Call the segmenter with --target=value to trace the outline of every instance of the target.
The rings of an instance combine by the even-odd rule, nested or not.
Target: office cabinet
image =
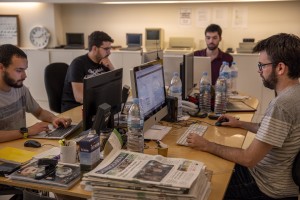
[[[28,68],[26,72],[27,76],[26,80],[24,81],[24,85],[26,85],[29,89],[33,97],[37,100],[42,101],[46,101],[48,100],[45,88],[44,81],[44,70],[46,66],[50,63],[48,51],[42,50],[36,50],[26,49],[23,51],[27,54],[28,60]]]

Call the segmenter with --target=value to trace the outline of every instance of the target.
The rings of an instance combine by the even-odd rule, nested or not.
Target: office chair
[[[20,189],[15,188],[11,187],[12,188],[4,189],[2,190],[0,185],[0,196],[5,195],[11,195],[13,196],[13,200],[14,199],[18,200],[17,199],[21,200],[22,198],[23,191]],[[0,198],[1,200],[1,196]]]
[[[45,69],[44,74],[44,81],[49,103],[49,106],[51,110],[57,113],[61,113],[61,103],[63,90],[64,82],[68,67],[68,64],[64,63],[58,63],[52,63],[48,65]]]
[[[299,151],[294,161],[292,171],[292,177],[294,181],[299,188],[298,200],[300,200],[300,151]]]

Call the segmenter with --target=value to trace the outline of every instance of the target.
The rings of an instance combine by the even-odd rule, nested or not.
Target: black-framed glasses
[[[259,62],[258,61],[258,65],[257,65],[259,69],[259,71],[262,71],[265,67],[266,66],[274,63],[271,63],[273,62],[264,64]]]
[[[105,51],[109,51],[113,48],[111,47],[98,47],[104,49]]]

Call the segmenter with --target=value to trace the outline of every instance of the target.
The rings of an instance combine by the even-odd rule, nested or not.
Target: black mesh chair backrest
[[[55,112],[57,113],[61,113],[61,103],[63,90],[64,82],[68,67],[68,64],[64,63],[51,63],[45,68],[44,75],[45,86],[48,98],[49,104],[50,109]]]
[[[299,186],[300,186],[300,151],[299,151],[294,161],[292,171],[292,177],[295,183]]]

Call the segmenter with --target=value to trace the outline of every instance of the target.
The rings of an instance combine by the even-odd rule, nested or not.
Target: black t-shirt
[[[93,62],[88,56],[88,54],[85,54],[74,59],[70,65],[67,72],[64,85],[62,99],[62,112],[66,111],[73,108],[81,105],[80,103],[76,102],[74,96],[71,83],[73,82],[82,83],[85,76],[109,71],[109,68],[108,68],[101,64]]]

